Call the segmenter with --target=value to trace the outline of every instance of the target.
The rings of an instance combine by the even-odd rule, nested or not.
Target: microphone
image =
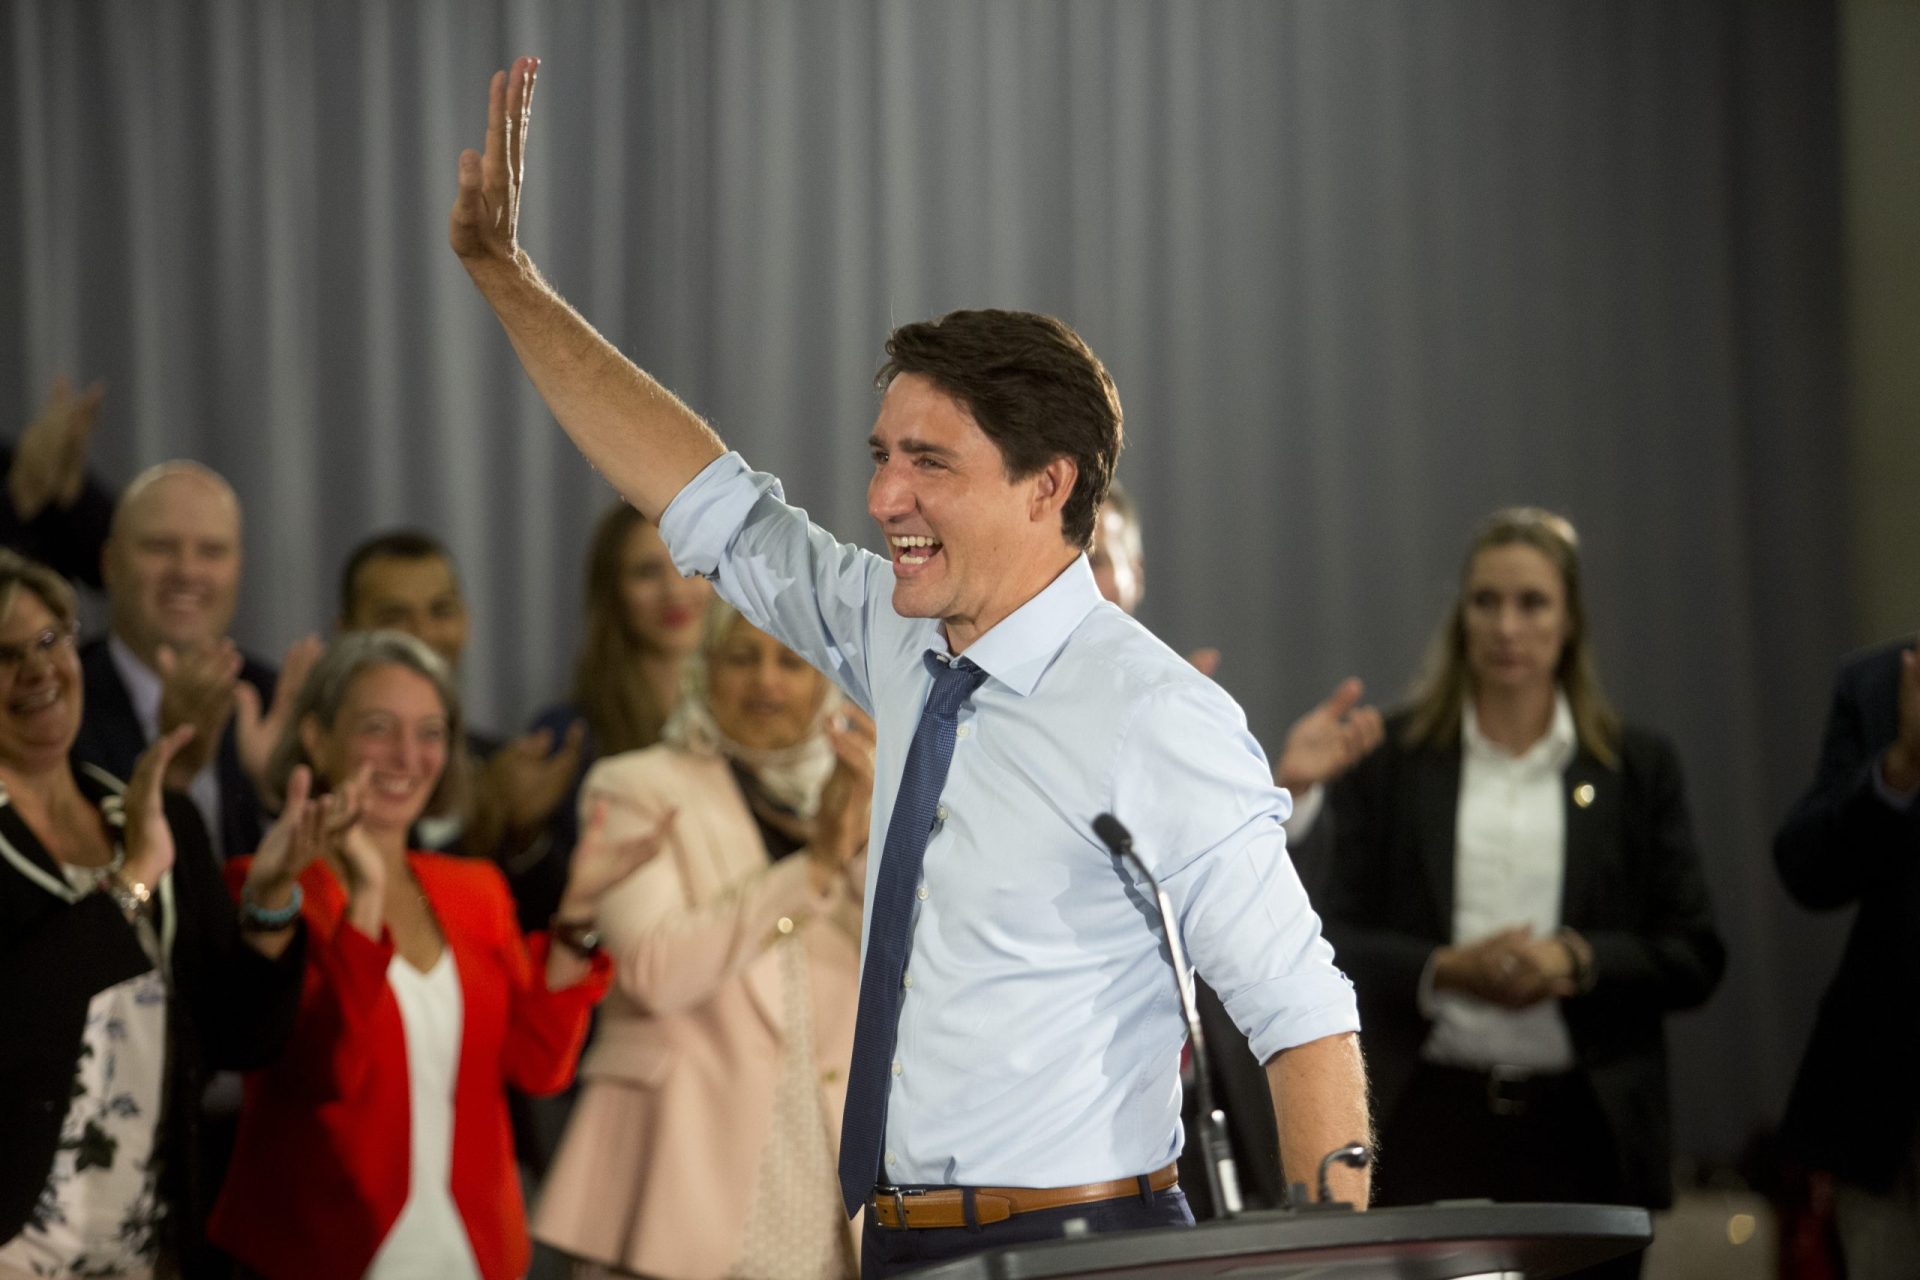
[[[1178,992],[1195,1063],[1201,1119],[1199,1137],[1211,1197],[1221,1217],[1236,1217],[1243,1208],[1236,1167],[1228,1140],[1224,1113],[1213,1102],[1211,1064],[1193,995],[1186,977],[1188,966],[1169,898],[1134,850],[1131,834],[1112,813],[1102,813],[1092,821],[1093,830],[1117,860],[1128,861],[1153,892],[1167,939]]]

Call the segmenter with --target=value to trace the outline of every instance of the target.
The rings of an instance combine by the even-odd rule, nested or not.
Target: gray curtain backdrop
[[[232,478],[249,511],[240,639],[266,653],[331,620],[341,555],[373,529],[414,522],[443,534],[463,562],[476,622],[465,682],[480,723],[515,726],[566,686],[588,527],[612,499],[546,415],[444,242],[458,150],[482,141],[487,74],[517,51],[543,54],[523,227],[535,258],[582,311],[843,537],[867,538],[864,447],[882,341],[893,323],[973,304],[1033,308],[1067,316],[1111,366],[1127,408],[1129,445],[1121,470],[1147,517],[1149,623],[1176,647],[1221,646],[1222,678],[1268,743],[1342,674],[1359,673],[1383,702],[1400,698],[1449,593],[1470,526],[1493,506],[1526,500],[1565,510],[1584,530],[1601,670],[1625,711],[1679,740],[1734,967],[1714,1004],[1675,1027],[1682,1147],[1723,1158],[1776,1118],[1838,928],[1787,906],[1768,860],[1771,827],[1809,774],[1829,674],[1847,643],[1833,13],[1823,4],[1385,2],[747,3],[9,1],[0,33],[8,125],[0,131],[0,399],[22,422],[55,372],[109,380],[97,460],[115,484],[165,456],[196,456]]]

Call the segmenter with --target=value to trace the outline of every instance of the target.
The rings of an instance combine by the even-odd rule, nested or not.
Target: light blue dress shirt
[[[1288,858],[1281,824],[1291,808],[1234,701],[1099,594],[1085,557],[965,650],[989,676],[962,714],[936,826],[927,848],[901,1007],[883,1156],[884,1176],[894,1184],[1065,1186],[1154,1171],[1173,1159],[1181,1147],[1179,1060],[1185,1029],[1153,900],[1113,860],[1090,826],[1102,811],[1119,817],[1174,904],[1188,953],[1264,1061],[1282,1049],[1358,1028],[1356,1004]],[[867,887],[871,895],[907,751],[932,682],[921,655],[949,653],[938,619],[901,618],[892,608],[892,563],[834,538],[784,501],[778,483],[730,453],[712,462],[667,507],[660,529],[679,569],[708,576],[745,617],[827,672],[876,721],[878,736]]]

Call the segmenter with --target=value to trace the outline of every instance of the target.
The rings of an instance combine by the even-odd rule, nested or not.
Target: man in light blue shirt
[[[894,809],[912,812],[901,778],[925,778],[913,755],[936,672],[972,664],[979,682],[946,730],[951,763],[934,771],[922,865],[900,889],[909,919],[870,921],[848,1129],[860,1104],[862,1045],[892,1046],[874,1066],[880,1131],[864,1243],[867,1275],[1063,1231],[1069,1217],[1114,1229],[1191,1221],[1168,1169],[1180,1145],[1177,1070],[1184,1025],[1150,901],[1091,832],[1095,815],[1114,812],[1173,899],[1187,949],[1268,1067],[1287,1170],[1306,1181],[1322,1153],[1368,1135],[1355,1005],[1284,851],[1288,803],[1230,698],[1100,596],[1083,553],[1121,441],[1118,403],[1104,369],[1066,325],[1026,313],[968,312],[898,330],[889,341],[868,503],[891,552],[887,559],[840,542],[784,502],[775,479],[751,472],[695,415],[598,337],[541,279],[514,240],[520,167],[536,60],[521,59],[492,85],[486,154],[463,153],[450,239],[562,426],[616,487],[659,525],[681,570],[705,574],[747,617],[829,673],[878,723],[867,897],[874,903],[906,866]],[[898,980],[885,987],[886,1026],[870,1022],[875,936],[905,930],[910,942]],[[1365,1203],[1366,1173],[1343,1170],[1335,1184],[1342,1197]],[[919,1190],[903,1221],[893,1187]]]

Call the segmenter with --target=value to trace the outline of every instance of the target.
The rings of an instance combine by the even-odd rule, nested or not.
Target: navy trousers
[[[865,1217],[862,1246],[862,1280],[883,1280],[920,1268],[1006,1246],[1065,1238],[1070,1221],[1082,1220],[1087,1232],[1114,1232],[1166,1227],[1190,1227],[1195,1223],[1182,1190],[1176,1185],[1163,1191],[1019,1215],[979,1227],[891,1229],[879,1225],[870,1213]]]

